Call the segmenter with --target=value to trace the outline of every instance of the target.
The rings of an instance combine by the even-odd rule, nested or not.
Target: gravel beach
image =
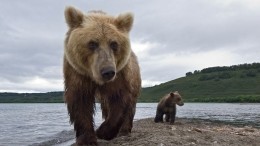
[[[134,122],[134,126],[131,134],[127,136],[118,137],[110,141],[98,140],[98,145],[101,146],[164,146],[172,146],[176,145],[189,146],[197,145],[204,146],[224,146],[228,145],[233,146],[258,146],[260,143],[260,129],[249,126],[239,126],[227,124],[227,123],[196,119],[187,119],[177,118],[175,124],[171,125],[168,123],[154,123],[152,118],[148,118],[146,119],[142,119]],[[74,145],[75,139],[63,144],[61,145]]]

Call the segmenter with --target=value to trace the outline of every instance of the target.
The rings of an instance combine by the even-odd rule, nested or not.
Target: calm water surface
[[[65,104],[0,104],[0,146],[12,146],[35,145],[52,145],[70,140],[74,138],[73,126],[70,126],[69,122],[69,118]],[[260,104],[242,104],[208,103],[187,103],[183,106],[178,108],[177,117],[186,118],[195,118],[215,120],[230,122],[238,124],[248,125],[252,125],[260,128]],[[136,111],[135,120],[156,116],[155,115],[157,103],[138,103]],[[97,105],[95,117],[95,122],[97,126],[102,122],[100,109],[99,105]]]

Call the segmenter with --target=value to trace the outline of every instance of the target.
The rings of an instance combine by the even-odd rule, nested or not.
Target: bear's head
[[[181,95],[177,92],[179,91],[174,91],[176,92],[171,92],[170,95],[171,100],[172,98],[172,102],[180,106],[183,106],[184,105]]]
[[[65,44],[64,57],[74,69],[79,74],[88,76],[98,84],[102,85],[107,82],[111,81],[115,79],[117,73],[124,68],[128,61],[130,57],[131,53],[131,49],[129,37],[129,33],[131,29],[133,22],[133,16],[131,13],[127,13],[121,14],[116,17],[108,15],[101,11],[93,11],[86,14],[72,7],[67,7],[65,11],[65,18],[69,29],[65,40]]]

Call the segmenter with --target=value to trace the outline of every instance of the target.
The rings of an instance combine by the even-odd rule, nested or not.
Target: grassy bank
[[[185,102],[217,102],[240,103],[260,103],[260,63],[254,63],[250,64],[236,65],[228,67],[213,67],[186,73],[186,76],[158,85],[151,87],[143,88],[140,97],[138,98],[138,102],[158,102],[162,96],[170,92],[175,91],[179,91],[183,98]],[[63,103],[63,92],[49,92],[47,93],[0,93],[0,103]]]

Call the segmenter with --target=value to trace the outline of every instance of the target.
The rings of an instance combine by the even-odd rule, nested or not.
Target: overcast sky
[[[90,10],[102,10],[110,14],[115,15],[124,12],[132,12],[135,16],[134,21],[134,25],[130,35],[133,49],[136,53],[139,59],[143,84],[144,87],[155,85],[181,77],[185,76],[186,72],[192,71],[214,66],[226,66],[247,63],[260,62],[260,0],[148,0],[144,1],[136,0],[72,0],[68,1],[56,0],[0,0],[0,92],[38,92],[63,91],[62,59],[63,57],[63,44],[67,28],[64,17],[64,8],[70,5],[74,6],[86,12]]]

